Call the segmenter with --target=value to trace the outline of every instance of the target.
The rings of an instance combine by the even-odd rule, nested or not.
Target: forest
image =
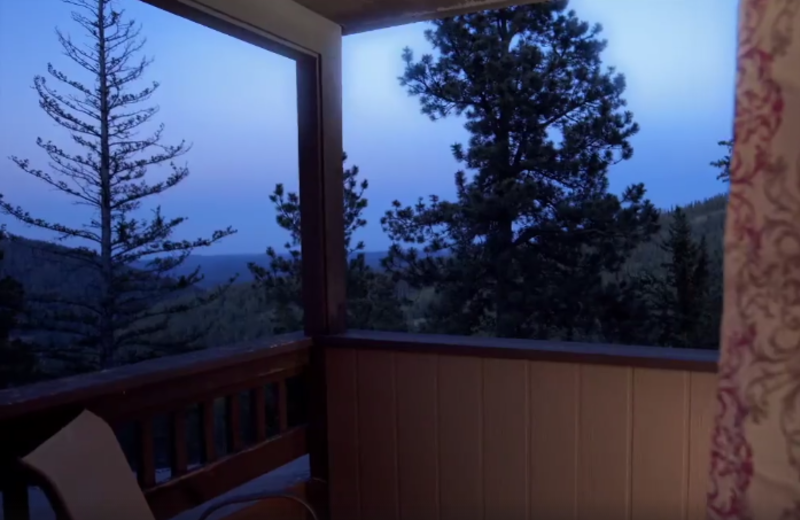
[[[452,17],[430,23],[426,36],[435,52],[418,57],[406,48],[400,86],[419,101],[422,113],[434,121],[460,115],[471,139],[451,148],[460,169],[454,175],[455,196],[450,201],[433,193],[414,201],[395,201],[379,222],[392,244],[388,251],[370,251],[356,238],[366,223],[370,176],[343,156],[345,243],[348,328],[710,349],[717,349],[722,305],[722,246],[732,141],[720,141],[720,160],[698,167],[698,175],[717,175],[721,194],[681,207],[657,209],[648,199],[645,183],[632,184],[616,195],[609,191],[608,176],[614,165],[633,156],[632,138],[640,129],[625,101],[625,77],[602,64],[602,28],[585,23],[563,0]],[[0,193],[0,215],[59,237],[52,242],[35,241],[0,228],[0,389],[198,349],[215,347],[303,329],[299,195],[277,184],[270,198],[287,244],[260,254],[215,257],[201,252],[237,232],[223,223],[207,237],[189,240],[175,238],[185,217],[168,217],[160,210],[147,218],[141,204],[179,186],[190,174],[174,160],[190,152],[185,143],[165,144],[155,105],[148,105],[159,84],[141,87],[150,61],[140,55],[143,28],[112,7],[110,0],[73,0],[75,21],[93,50],[58,33],[65,55],[92,77],[93,83],[81,83],[52,66],[33,80],[43,110],[65,132],[63,146],[42,138],[36,142],[50,161],[46,171],[25,158],[11,157],[18,174],[31,176],[68,199],[91,207],[96,215],[81,228],[43,220]]]

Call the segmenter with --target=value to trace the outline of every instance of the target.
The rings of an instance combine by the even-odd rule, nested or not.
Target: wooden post
[[[305,331],[311,338],[340,333],[345,330],[346,304],[345,286],[346,266],[344,238],[341,102],[341,34],[334,35],[316,59],[310,57],[297,60],[298,111],[301,218]],[[309,411],[308,439],[312,480],[308,489],[309,497],[323,516],[328,518],[328,463],[326,369],[324,346],[315,340],[311,348],[308,377]]]

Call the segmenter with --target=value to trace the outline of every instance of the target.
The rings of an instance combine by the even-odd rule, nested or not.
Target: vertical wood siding
[[[498,359],[336,348],[328,350],[328,385],[331,510],[332,520],[532,520],[541,519],[700,520],[703,516],[715,381],[714,374],[642,368]]]

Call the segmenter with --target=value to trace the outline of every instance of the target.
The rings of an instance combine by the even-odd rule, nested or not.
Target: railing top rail
[[[451,355],[464,355],[480,357],[595,364],[602,364],[706,372],[717,372],[718,351],[709,350],[585,343],[529,340],[519,339],[429,334],[418,334],[352,330],[343,334],[319,338],[324,346],[336,348],[381,349],[394,351]]]
[[[86,374],[0,391],[0,422],[56,407],[62,407],[89,401],[99,396],[113,394],[123,394],[147,386],[156,385],[180,378],[213,373],[230,367],[280,355],[303,351],[311,345],[311,339],[299,332],[225,347],[207,349],[180,355],[166,357],[92,373]]]

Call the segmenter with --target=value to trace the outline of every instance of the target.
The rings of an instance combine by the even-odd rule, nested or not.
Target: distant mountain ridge
[[[243,254],[195,255],[189,256],[184,263],[176,268],[172,273],[178,276],[191,274],[199,266],[204,277],[203,281],[197,285],[202,288],[210,288],[226,282],[238,274],[237,283],[253,282],[253,277],[248,268],[250,262],[268,267],[269,259],[265,253],[245,253]],[[373,268],[381,268],[381,259],[386,256],[386,252],[375,251],[364,253],[366,264]]]
[[[48,242],[20,237],[16,237],[12,240],[5,240],[0,245],[5,252],[4,260],[0,264],[0,276],[10,276],[22,282],[28,291],[35,293],[61,291],[65,285],[74,286],[67,292],[72,296],[81,296],[80,291],[90,290],[96,283],[96,274],[87,266],[79,261],[58,254],[58,250],[65,250],[65,246]],[[270,261],[265,253],[247,253],[243,254],[191,255],[170,273],[174,276],[184,276],[190,274],[199,267],[204,278],[196,287],[206,289],[225,283],[238,274],[237,283],[252,282],[253,277],[248,268],[248,264],[252,262],[267,267]],[[365,252],[366,263],[373,268],[379,268],[381,259],[386,256],[386,252]],[[80,280],[80,283],[72,284],[68,280]]]
[[[92,285],[91,280],[92,274],[87,267],[48,252],[63,246],[21,238],[13,241],[6,241],[1,245],[5,250],[5,259],[0,266],[0,275],[10,275],[21,281],[27,289],[33,292],[42,291],[58,291],[61,286],[68,284],[79,290],[85,290]],[[207,289],[226,282],[238,274],[237,283],[251,282],[253,278],[247,266],[251,262],[267,267],[270,261],[265,253],[248,253],[244,254],[190,255],[183,264],[172,271],[175,276],[188,275],[199,267],[204,277],[203,281],[197,285],[197,289]],[[711,256],[721,258],[727,196],[723,194],[683,206],[698,238],[705,235]],[[668,210],[662,213],[662,229],[659,237],[644,245],[635,252],[629,263],[641,268],[660,264],[665,259],[658,245],[660,239],[666,236],[672,211]],[[366,262],[370,267],[380,268],[387,251],[369,251],[364,253]],[[70,273],[65,277],[65,265]]]
[[[238,282],[251,282],[253,278],[247,267],[248,263],[253,262],[264,266],[268,266],[268,258],[265,254],[250,253],[244,254],[209,255],[192,255],[174,273],[178,275],[191,273],[195,268],[200,267],[205,278],[199,285],[205,289],[225,282],[239,272]],[[705,236],[711,257],[722,257],[722,240],[724,235],[725,213],[727,195],[721,194],[682,206],[691,222],[695,234],[698,238]],[[630,263],[642,267],[658,264],[667,260],[659,246],[659,241],[666,237],[671,217],[671,210],[664,210],[662,214],[661,222],[662,228],[658,236],[638,249],[632,256]],[[388,253],[384,251],[370,251],[364,253],[366,264],[375,269],[381,269],[381,261]]]

